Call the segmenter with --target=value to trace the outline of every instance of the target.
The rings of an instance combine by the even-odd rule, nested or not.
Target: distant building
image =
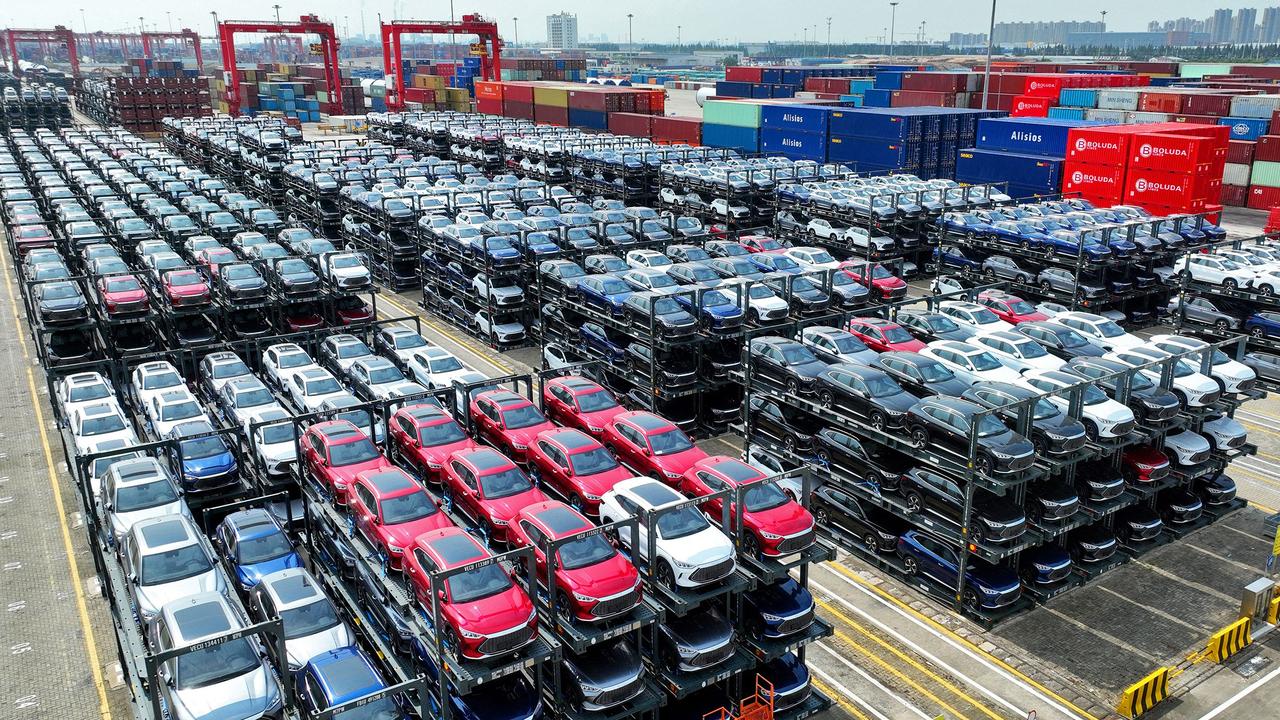
[[[1230,9],[1216,9],[1212,17],[1212,26],[1210,30],[1211,43],[1225,43],[1230,42],[1233,31],[1233,24],[1232,19],[1233,11]]]
[[[1237,12],[1233,27],[1231,38],[1231,42],[1239,44],[1254,42],[1256,33],[1255,33],[1257,14],[1256,8],[1242,8]]]
[[[952,32],[948,41],[948,47],[960,48],[985,47],[987,40],[987,33],[958,33]]]
[[[546,16],[547,36],[547,43],[549,47],[557,49],[572,49],[578,47],[578,24],[576,15],[565,12]]]
[[[1263,43],[1274,43],[1280,40],[1280,7],[1268,7],[1263,10],[1261,23],[1257,40]]]
[[[1098,33],[1106,31],[1104,23],[1093,21],[1062,21],[1044,22],[1036,21],[1034,22],[1011,22],[997,23],[994,28],[993,43],[1002,46],[1016,46],[1042,44],[1060,44],[1066,42],[1069,33],[1082,32],[1093,32]]]
[[[1169,44],[1169,33],[1163,32],[1073,32],[1068,34],[1065,43],[1068,47],[1118,47],[1122,48],[1144,46],[1148,45],[1161,46]]]

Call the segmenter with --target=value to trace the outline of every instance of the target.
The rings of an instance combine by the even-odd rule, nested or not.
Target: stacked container
[[[956,167],[956,179],[963,182],[978,183],[1008,182],[1009,194],[1016,198],[1021,198],[1056,194],[1061,186],[1068,134],[1072,129],[1092,125],[1088,121],[1047,118],[1012,117],[979,120],[975,146],[960,150]]]

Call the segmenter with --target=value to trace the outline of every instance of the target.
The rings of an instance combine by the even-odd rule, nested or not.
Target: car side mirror
[[[441,589],[437,591],[437,596],[440,602],[447,602],[447,595],[445,589]]]
[[[647,447],[643,448],[643,450],[644,456],[652,456],[652,450]]]
[[[128,577],[128,581],[132,584],[138,584],[139,580],[139,576],[135,573],[129,573]]]

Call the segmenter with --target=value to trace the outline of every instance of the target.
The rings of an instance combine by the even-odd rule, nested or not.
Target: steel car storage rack
[[[382,198],[378,212],[371,212],[361,203],[349,202],[346,207],[357,220],[356,232],[347,232],[346,223],[342,223],[342,237],[371,260],[370,269],[376,280],[394,292],[415,288],[420,285],[420,252],[415,225],[418,215],[415,198]],[[398,208],[394,214],[390,209],[393,205]],[[355,212],[358,207],[363,212]]]
[[[1280,236],[1274,232],[1247,238],[1232,238],[1201,243],[1188,247],[1186,253],[1175,260],[1174,269],[1179,272],[1181,283],[1175,310],[1167,320],[1179,332],[1187,332],[1212,341],[1231,331],[1243,332],[1247,336],[1250,349],[1274,353],[1280,351],[1280,315],[1280,296],[1274,291],[1264,294],[1261,289],[1230,287],[1193,280],[1185,268],[1190,256],[1195,253],[1212,253],[1222,249],[1240,249],[1248,245],[1260,244],[1271,248]],[[1188,303],[1198,298],[1203,298],[1217,304],[1224,315],[1232,316],[1231,320],[1222,318],[1212,322],[1198,318],[1188,307]]]

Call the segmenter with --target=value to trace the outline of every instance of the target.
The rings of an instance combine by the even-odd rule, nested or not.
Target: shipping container
[[[1256,156],[1256,150],[1260,148],[1263,142],[1267,142],[1270,147],[1268,151],[1272,156],[1259,159],[1280,161],[1280,136],[1266,135],[1259,138],[1257,142],[1234,140],[1229,141],[1226,162],[1244,164],[1251,164]],[[1274,140],[1267,140],[1270,136]]]
[[[1255,184],[1250,186],[1248,196],[1247,207],[1262,210],[1269,210],[1280,207],[1280,187],[1264,186]]]
[[[1007,182],[1043,192],[1056,192],[1061,186],[1063,161],[1062,157],[1051,157],[984,148],[965,148],[958,152],[956,167],[956,179],[969,182]]]
[[[1069,130],[1064,155],[1068,160],[1095,165],[1117,165],[1123,167],[1127,159],[1129,145],[1132,135],[1113,127],[1100,127],[1096,128],[1080,127]]]
[[[654,116],[653,121],[652,132],[654,140],[659,140],[686,143],[692,145],[702,145],[702,120],[695,118]]]
[[[1249,189],[1247,186],[1231,185],[1224,182],[1222,190],[1222,203],[1229,206],[1240,207],[1246,206],[1248,199],[1248,193]]]
[[[1134,168],[1129,168],[1126,174],[1125,201],[1144,206],[1151,204],[1182,208],[1185,212],[1202,210],[1210,195],[1216,203],[1220,194],[1221,178],[1205,178],[1191,174]]]
[[[702,127],[702,144],[709,146],[729,148],[752,153],[759,152],[759,130],[755,127],[715,124],[706,122],[705,118]]]
[[[609,130],[609,113],[591,110],[587,110],[571,107],[567,109],[568,117],[568,124],[573,127],[601,130]]]
[[[1255,161],[1252,166],[1250,178],[1252,185],[1270,187],[1280,187],[1280,162],[1264,161]]]
[[[821,134],[770,127],[765,127],[760,130],[760,152],[768,154],[777,154],[798,160],[810,160],[821,162],[827,162],[827,137]]]
[[[1100,89],[1097,96],[1097,109],[1134,111],[1138,109],[1139,97],[1142,91],[1137,88],[1115,89]]]
[[[768,105],[761,108],[760,115],[761,129],[769,128],[819,134],[824,136],[828,133],[829,119],[833,108],[821,106],[797,105]]]
[[[728,100],[721,100],[709,99],[704,103],[703,114],[704,123],[723,126],[732,126],[756,129],[760,128],[761,104]]]
[[[1177,134],[1153,132],[1136,134],[1131,141],[1128,156],[1128,165],[1132,167],[1188,173],[1210,172],[1213,165],[1213,139]]]
[[[897,141],[874,137],[832,136],[829,140],[827,155],[830,162],[852,163],[860,170],[864,170],[866,166],[875,166],[885,168],[912,168],[920,166],[921,147],[918,141]]]
[[[1231,102],[1230,113],[1231,117],[1270,119],[1275,111],[1280,109],[1280,94],[1272,94],[1270,95],[1256,95],[1240,96],[1233,98]]]
[[[1250,179],[1252,167],[1248,164],[1227,163],[1224,167],[1224,171],[1222,179],[1224,186],[1229,185],[1246,186],[1250,184]]]
[[[1088,198],[1106,198],[1108,204],[1118,204],[1123,201],[1124,193],[1125,169],[1123,165],[1108,164],[1098,165],[1067,160],[1063,167],[1062,191],[1066,194],[1076,194]]]
[[[1094,89],[1078,88],[1063,88],[1060,93],[1058,102],[1060,106],[1064,106],[1078,108],[1096,108],[1098,100],[1098,90]]]
[[[1256,140],[1269,131],[1270,125],[1269,115],[1266,119],[1255,117],[1239,117],[1233,116],[1219,119],[1218,124],[1230,128],[1230,138],[1236,140]]]
[[[922,114],[905,109],[884,110],[872,108],[836,110],[831,111],[829,118],[830,135],[865,137],[904,141],[922,137],[924,123]]]
[[[533,104],[533,119],[539,123],[544,123],[561,126],[569,126],[569,109],[566,107],[561,107],[539,104]]]
[[[1036,155],[1065,156],[1069,134],[1075,129],[1090,126],[1091,122],[1048,118],[1009,117],[978,120],[976,143],[977,148],[1000,150]]]
[[[654,117],[648,114],[615,112],[608,115],[608,131],[615,135],[621,135],[637,137],[651,137],[653,133],[653,125]],[[571,110],[570,116],[572,123],[573,115]]]

